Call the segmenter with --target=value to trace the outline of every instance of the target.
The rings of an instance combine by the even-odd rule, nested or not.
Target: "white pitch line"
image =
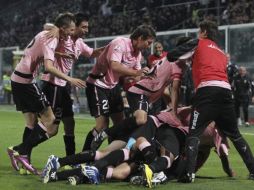
[[[249,135],[254,136],[254,133],[240,133],[244,135]]]

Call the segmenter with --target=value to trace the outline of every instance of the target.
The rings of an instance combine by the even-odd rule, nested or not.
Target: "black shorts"
[[[147,120],[146,124],[139,127],[134,131],[131,135],[132,138],[136,139],[140,137],[142,137],[146,138],[151,144],[155,136],[157,128],[152,118],[148,116],[147,119]]]
[[[49,101],[56,119],[55,120],[55,124],[59,124],[61,120],[62,116],[63,102],[63,96],[61,96],[65,93],[63,92],[67,89],[64,87],[55,85],[51,83],[44,81],[43,80],[42,86],[42,90],[43,92],[46,96],[48,100]]]
[[[18,111],[22,111],[24,113],[30,112],[35,113],[41,113],[46,107],[50,106],[50,104],[43,92],[41,90],[36,83],[28,84],[23,84],[12,81],[11,82],[12,90],[14,103],[16,104],[16,108]]]
[[[145,125],[139,126],[137,129],[133,128],[130,130],[125,130],[124,133],[116,134],[118,135],[114,136],[114,140],[119,140],[123,141],[127,143],[130,137],[131,137],[135,139],[140,138],[138,137],[143,137],[147,139],[151,144],[153,140],[156,132],[156,128],[157,128],[153,121],[149,116],[147,122]]]
[[[133,93],[131,92],[127,92],[127,99],[130,106],[130,108],[133,114],[136,110],[145,110],[143,111],[148,112],[149,106],[149,104],[148,97],[144,95],[140,94]]]
[[[71,92],[69,88],[70,88],[70,86],[67,82],[67,85],[66,85],[64,90],[62,92],[62,98],[63,102],[62,107],[63,105],[62,110],[62,118],[69,117],[73,117],[74,115],[74,113],[72,107],[73,103],[73,99],[72,99],[70,94]]]
[[[185,139],[185,134],[180,130],[176,128],[170,127],[166,124],[163,125],[157,129],[156,133],[155,138],[160,146],[164,147],[167,151],[171,152],[174,156],[175,157],[179,156],[182,147],[184,147]]]
[[[159,98],[158,100],[151,104],[150,103],[149,110],[149,115],[154,115],[158,114],[161,110],[163,110],[167,108],[167,106],[163,98]]]
[[[231,90],[225,88],[214,86],[203,87],[198,89],[194,97],[193,102],[191,117],[189,131],[189,137],[200,137],[203,132],[208,125],[211,121],[215,121],[216,124],[221,131],[232,140],[232,139],[236,139],[241,138],[241,134],[237,125],[237,121],[233,96]]]
[[[123,110],[123,102],[121,94],[121,90],[118,84],[117,86],[116,86],[112,89],[105,89],[94,85],[89,83],[87,83],[86,93],[88,104],[90,110],[90,114],[95,117],[98,117],[102,115],[108,117],[110,114],[122,112]]]

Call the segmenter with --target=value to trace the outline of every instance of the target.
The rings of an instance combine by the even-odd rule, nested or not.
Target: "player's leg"
[[[70,155],[75,154],[75,136],[74,132],[75,130],[75,126],[74,113],[72,108],[73,102],[73,101],[71,98],[70,93],[68,87],[69,89],[68,83],[64,89],[63,88],[62,95],[62,120],[64,127],[64,134],[63,139],[64,139],[66,155]]]
[[[16,159],[20,162],[29,170],[36,173],[34,168],[31,165],[29,161],[28,156],[32,150],[32,148],[36,146],[40,143],[48,139],[49,136],[47,128],[52,125],[55,119],[54,115],[45,96],[41,91],[36,84],[28,84],[26,85],[14,83],[13,87],[15,92],[15,100],[17,103],[17,110],[21,110],[24,113],[41,113],[41,121],[37,123],[29,136],[24,142],[19,145],[14,147],[14,150],[8,149],[8,154],[15,154]],[[25,119],[32,120],[33,114],[26,114]]]
[[[91,143],[94,137],[102,130],[108,127],[109,121],[109,98],[110,90],[106,89],[103,89],[94,85],[88,83],[87,86],[86,91],[87,99],[90,111],[90,114],[94,117],[95,117],[96,124],[94,128],[88,132],[88,133],[85,140],[82,151],[91,149]]]
[[[225,97],[225,101],[230,103],[224,105],[221,110],[220,116],[218,120],[216,120],[216,124],[218,125],[219,129],[221,129],[225,135],[229,137],[238,152],[242,158],[250,174],[250,177],[254,175],[254,158],[251,150],[248,143],[246,141],[240,133],[239,129],[237,126],[237,119],[236,114],[234,110],[234,106],[233,101],[229,93],[226,99]]]

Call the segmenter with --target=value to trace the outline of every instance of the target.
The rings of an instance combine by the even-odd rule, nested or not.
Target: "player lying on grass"
[[[127,178],[131,173],[136,172],[137,166],[133,160],[133,155],[127,163],[126,160],[130,158],[129,150],[133,143],[132,139],[125,149],[113,151],[108,155],[100,160],[95,161],[94,166],[85,166],[72,170],[60,172],[56,172],[56,169],[63,165],[61,159],[53,156],[49,160],[46,168],[48,168],[47,172],[43,179],[46,184],[48,181],[64,180],[68,179],[71,184],[76,184],[90,181],[90,183],[98,184],[100,180],[112,178],[122,180]],[[139,183],[145,184],[146,186],[151,187],[153,179],[153,173],[163,171],[170,167],[180,153],[181,148],[184,141],[187,129],[182,127],[178,128],[164,125],[158,129],[156,133],[156,138],[160,145],[160,156],[154,159],[157,155],[153,146],[143,137],[139,137],[135,143],[139,149],[143,148],[140,152],[142,156],[137,156],[135,161],[140,160],[147,163],[142,165],[143,177],[139,177]],[[206,153],[213,147],[216,146],[219,153],[225,157],[223,160],[223,167],[229,176],[233,176],[233,173],[229,166],[227,158],[227,147],[224,142],[225,140],[214,127],[214,123],[211,123],[205,132],[201,143],[201,147],[203,146]],[[159,120],[155,117],[153,121],[149,119],[149,124],[144,127],[140,127],[132,136],[143,136],[141,134],[147,138],[155,132],[156,126],[155,121],[159,127],[164,123],[158,123]],[[200,163],[197,169],[201,167],[208,157],[200,153],[198,159],[198,163]],[[190,109],[182,109],[179,115],[189,120]],[[156,116],[161,120],[163,115],[165,120],[165,116],[172,119],[170,112],[165,112]],[[77,164],[70,159],[68,164],[73,163]],[[176,172],[171,170],[170,175],[174,174]],[[106,167],[112,165],[117,167]],[[174,126],[174,121],[170,123]]]
[[[70,156],[63,158],[58,158],[55,156],[51,156],[48,161],[45,168],[43,173],[43,177],[47,175],[47,172],[48,174],[50,169],[54,171],[65,165],[74,165],[76,164],[88,162],[94,160],[98,160],[99,157],[105,156],[108,152],[106,153],[102,151],[95,151],[89,150],[91,151],[87,151],[71,156]],[[129,140],[129,144],[126,146],[130,148],[127,148],[114,151],[110,153],[117,156],[109,156],[109,162],[112,162],[111,161],[120,163],[128,158],[124,158],[124,155],[129,158],[129,150],[135,142],[134,138],[131,138],[131,140]],[[136,139],[141,136],[144,131],[146,131],[145,126],[140,128],[131,130],[124,134],[125,135],[119,134],[119,136],[115,139],[122,140],[117,142],[121,142],[122,141],[122,145],[126,144],[127,143],[130,136],[130,135],[127,134],[132,134],[134,130],[138,130],[134,134],[133,136],[136,136]],[[138,146],[139,150],[143,151],[143,154],[145,154],[151,150],[153,149],[148,146],[149,145],[151,144],[147,143],[143,143],[149,148],[145,148],[142,144],[142,143],[139,139],[138,144]],[[150,136],[151,135],[152,137],[156,128],[155,126],[156,126],[152,118],[154,116],[150,116],[152,117],[149,117],[149,121],[146,126],[148,125],[152,125],[152,127],[147,127],[147,129],[151,128]],[[161,115],[165,115],[166,112],[161,112]],[[174,120],[171,124],[171,125],[175,125]],[[172,116],[168,118],[172,120],[173,117]],[[164,117],[159,115],[158,113],[158,117]],[[110,148],[108,148],[112,150],[114,149]],[[113,141],[112,145],[115,142]],[[168,112],[169,114],[172,112]],[[150,137],[147,138],[151,139]],[[140,143],[141,145],[139,146]]]

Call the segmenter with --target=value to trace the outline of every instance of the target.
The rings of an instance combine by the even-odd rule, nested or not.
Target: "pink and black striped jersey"
[[[88,78],[87,77],[87,82],[106,89],[111,89],[115,87],[119,82],[119,79],[120,75],[112,70],[111,63],[113,61],[121,63],[124,67],[138,70],[142,68],[140,63],[141,59],[142,56],[140,51],[136,53],[132,45],[131,39],[123,37],[117,37],[117,38],[111,41],[106,47],[99,57]]]
[[[78,38],[75,42],[70,36],[67,40],[61,39],[60,40],[58,45],[56,49],[56,53],[60,53],[64,56],[56,56],[56,58],[53,64],[58,70],[67,75],[68,75],[72,68],[72,66],[77,60],[80,55],[85,55],[83,56],[89,57],[91,56],[93,52],[93,48],[91,48],[85,44],[82,38]],[[64,86],[66,85],[66,81],[55,76],[49,73],[45,73],[41,75],[41,80],[47,81],[53,84],[60,86]],[[71,55],[71,57],[67,57],[63,55]]]
[[[45,35],[46,31],[41,31],[43,32],[38,33],[34,38],[29,44],[24,51],[24,54],[22,58],[15,68],[15,71],[23,74],[28,76],[31,75],[31,77],[22,77],[14,72],[11,77],[11,80],[15,82],[27,84],[28,83],[32,83],[38,72],[38,69],[45,59],[48,59],[54,61],[55,59],[55,50],[58,44],[58,40],[57,38],[45,40],[46,39],[44,35]]]
[[[139,81],[134,85],[128,89],[129,92],[133,92],[133,93],[146,95],[149,99],[149,103],[152,103],[159,99],[162,95],[166,86],[167,86],[174,80],[180,80],[182,76],[182,69],[174,62],[168,62],[167,60],[163,60],[158,63],[151,69],[153,74],[150,76],[145,77]]]

